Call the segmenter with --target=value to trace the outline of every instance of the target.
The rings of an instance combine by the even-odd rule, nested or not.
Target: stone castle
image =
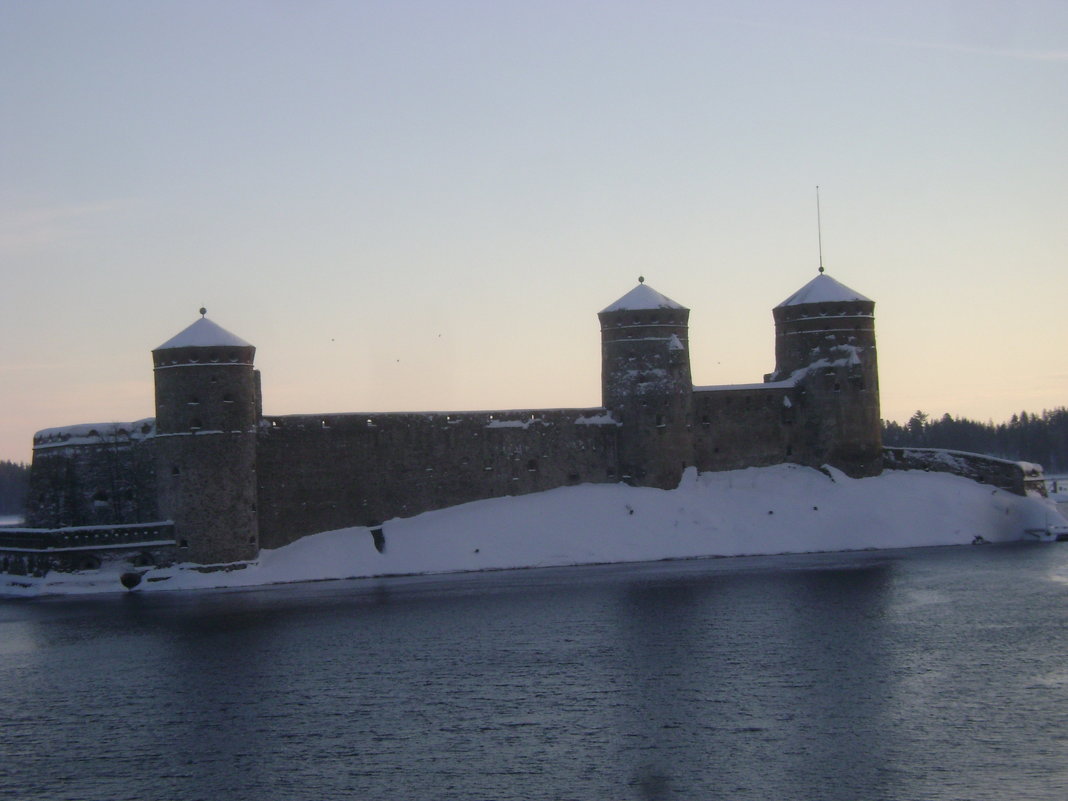
[[[170,561],[221,564],[255,559],[261,548],[276,548],[311,533],[365,525],[380,545],[384,521],[480,499],[536,492],[583,482],[621,482],[657,488],[675,488],[686,468],[715,471],[790,462],[816,467],[829,464],[855,477],[878,474],[883,467],[873,302],[821,272],[775,308],[775,370],[760,383],[711,387],[693,386],[688,335],[689,310],[642,282],[599,313],[602,348],[602,401],[598,407],[489,412],[382,413],[263,416],[259,376],[254,366],[255,347],[204,316],[152,352],[155,382],[155,417],[128,424],[83,425],[42,431],[35,434],[30,500],[19,565],[22,570],[91,568],[110,552],[135,555],[134,564],[160,564]]]

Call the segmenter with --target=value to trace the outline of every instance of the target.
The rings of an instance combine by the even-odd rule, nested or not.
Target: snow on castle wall
[[[154,420],[147,419],[129,423],[87,424],[39,431],[34,438],[34,451],[26,525],[33,527],[56,527],[80,525],[125,524],[158,520],[155,475]]]

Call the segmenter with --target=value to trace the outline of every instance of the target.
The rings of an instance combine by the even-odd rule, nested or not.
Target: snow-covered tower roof
[[[781,308],[808,304],[825,303],[850,302],[858,301],[872,303],[870,299],[842,284],[825,273],[823,271],[776,307]]]
[[[250,343],[228,331],[212,321],[203,316],[155,349],[159,350],[194,347],[239,347],[243,348],[252,347]]]
[[[643,278],[639,278],[639,285],[627,293],[612,304],[602,310],[601,314],[622,311],[665,309],[674,309],[683,310],[687,308],[658,292],[645,283]]]

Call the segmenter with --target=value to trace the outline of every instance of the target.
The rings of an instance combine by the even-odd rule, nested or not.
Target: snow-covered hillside
[[[205,573],[182,566],[147,571],[136,591],[244,586],[324,579],[759,554],[969,544],[978,536],[991,543],[1025,539],[1027,529],[1044,529],[1053,521],[1066,525],[1053,504],[1037,497],[1021,497],[948,474],[890,470],[875,478],[852,479],[832,469],[827,473],[793,465],[701,474],[689,469],[677,489],[668,491],[619,485],[583,485],[523,496],[486,500],[385,523],[379,549],[367,528],[350,528],[309,536],[283,548],[262,552],[258,561],[238,570]],[[81,574],[57,574],[0,588],[4,594],[84,593],[119,590],[118,572],[101,571]]]

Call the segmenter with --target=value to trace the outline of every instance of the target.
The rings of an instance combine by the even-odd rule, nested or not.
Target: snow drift
[[[1045,529],[1052,519],[1065,524],[1053,504],[1040,497],[1022,497],[949,474],[889,470],[878,477],[853,479],[831,468],[823,472],[794,465],[780,466],[701,474],[690,468],[677,489],[668,490],[599,484],[560,488],[536,494],[479,501],[408,518],[386,521],[377,540],[368,528],[349,528],[308,536],[280,549],[262,552],[259,559],[238,569],[204,572],[185,565],[146,571],[136,591],[250,586],[312,580],[708,557],[968,544],[978,537],[991,543],[1026,539],[1028,529]],[[121,590],[117,569],[75,574],[52,574],[40,579],[9,577],[14,583],[0,588],[5,595],[62,594]]]

